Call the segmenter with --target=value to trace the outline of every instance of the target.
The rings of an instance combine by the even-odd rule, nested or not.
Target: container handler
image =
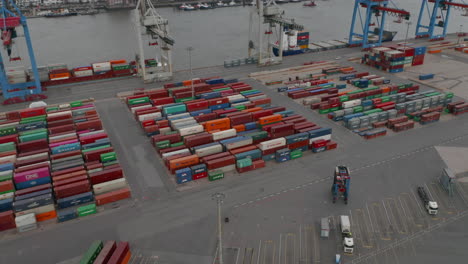
[[[331,190],[333,198],[333,203],[335,203],[337,199],[343,197],[346,205],[348,202],[349,191],[350,185],[350,174],[349,169],[345,166],[338,166],[335,168],[333,184]]]

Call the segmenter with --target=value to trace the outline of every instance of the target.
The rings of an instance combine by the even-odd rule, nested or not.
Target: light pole
[[[193,49],[193,47],[189,46],[188,48],[187,46],[187,50],[189,55],[189,59],[190,75],[191,85],[192,95],[192,99],[195,96],[194,93],[193,79],[192,62],[192,56],[191,56]]]
[[[216,193],[212,195],[212,199],[216,201],[217,202],[218,220],[218,244],[219,260],[219,264],[223,264],[223,256],[222,251],[223,253],[222,242],[222,227],[221,222],[222,224],[221,217],[221,204],[222,204],[225,197],[226,196],[222,193]]]
[[[405,38],[404,49],[406,48],[408,36],[409,30],[409,28],[412,23],[409,21],[405,22],[407,25],[407,29]]]
[[[462,31],[463,25],[460,25],[460,27],[458,35],[458,39],[457,44],[460,44],[460,40],[463,32]]]

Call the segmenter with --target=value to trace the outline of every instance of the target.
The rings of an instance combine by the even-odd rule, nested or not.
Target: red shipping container
[[[250,85],[244,85],[246,86],[236,87],[232,89],[236,92],[248,91],[253,89],[252,88]]]
[[[229,152],[233,155],[234,155],[245,152],[251,151],[257,149],[257,147],[253,145],[248,145],[250,146],[244,146],[239,148],[231,149]]]
[[[241,114],[230,117],[231,122],[231,126],[239,125],[251,122],[253,121],[251,113],[244,113],[242,114]]]
[[[42,157],[38,157],[24,160],[18,161],[15,162],[15,166],[18,167],[25,166],[42,162],[49,160],[49,158],[48,156],[44,156]]]
[[[317,126],[302,128],[303,129],[299,129],[298,128],[297,133],[301,133],[310,131],[319,129],[320,128],[322,127],[315,125]]]
[[[315,148],[325,147],[328,141],[323,139],[320,139],[312,142],[312,147]]]
[[[84,153],[84,157],[85,161],[91,161],[98,160],[100,159],[100,155],[106,153],[112,152],[114,151],[113,147],[108,147],[106,148],[100,149],[92,151],[91,151]]]
[[[123,262],[126,258],[128,252],[129,254],[129,246],[128,242],[119,242],[114,252],[109,260],[110,261],[106,264],[123,264]]]
[[[204,163],[208,162],[207,161],[221,158],[225,157],[230,156],[230,153],[228,152],[223,152],[219,153],[211,155],[206,156],[201,158],[201,162]]]
[[[178,142],[180,142],[182,139],[180,135],[181,134],[171,134],[169,135],[156,135],[152,136],[152,142],[154,146],[157,142],[168,140],[169,140],[171,144]]]
[[[0,137],[0,144],[12,142],[16,142],[14,143],[18,144],[18,135],[15,134],[13,135],[4,136]]]
[[[18,151],[21,153],[34,151],[43,149],[48,147],[48,144],[46,139],[38,139],[40,140],[35,140],[27,142],[19,143],[17,146]]]
[[[131,193],[129,188],[122,188],[124,189],[117,190],[107,193],[95,196],[96,203],[98,206],[106,204],[115,202],[120,200],[127,199],[131,197]],[[96,261],[93,263],[97,263]]]
[[[151,100],[153,99],[157,99],[161,98],[168,97],[168,91],[163,89],[159,89],[161,90],[151,91],[146,91],[145,93]]]
[[[210,160],[206,161],[207,166],[208,170],[216,169],[219,168],[234,164],[236,163],[236,160],[234,156],[232,155],[227,156],[222,158]]]
[[[53,184],[54,188],[61,186],[78,182],[82,181],[86,181],[88,179],[87,175],[76,175],[76,176],[68,178],[63,179],[63,178],[59,180],[59,179],[54,180]]]
[[[205,171],[205,172],[200,173],[192,175],[192,180],[198,180],[196,179],[206,178],[208,176],[208,172]]]
[[[82,154],[80,150],[74,150],[76,151],[72,151],[56,154],[50,155],[50,159],[53,160],[61,159],[64,158],[73,156],[80,155]]]
[[[161,112],[161,110],[159,108],[155,107],[148,107],[150,108],[138,109],[134,112],[135,119],[136,118],[138,118],[138,116],[146,114]]]
[[[303,140],[305,141],[301,141],[297,142],[287,145],[288,148],[292,150],[293,149],[299,148],[301,147],[308,146],[309,144],[309,140]]]
[[[194,101],[186,102],[187,109],[189,112],[201,110],[209,108],[208,107],[208,102],[205,100],[196,100]],[[195,102],[196,101],[198,102]]]
[[[208,101],[209,106],[212,106],[222,104],[229,103],[229,99],[226,97],[222,98],[218,98],[210,99]]]
[[[242,113],[239,110],[234,108],[235,109],[221,109],[215,110],[212,112],[217,114],[217,116],[221,117],[222,115],[226,115],[230,113]]]
[[[50,168],[50,162],[44,161],[45,162],[41,162],[26,166],[19,167],[14,170],[15,173],[25,172],[25,171],[37,169],[41,168],[46,167]]]
[[[92,121],[80,122],[75,124],[76,128],[75,126],[76,131],[89,130],[102,130],[102,122],[99,120],[90,120]]]
[[[262,98],[264,99],[260,99],[252,100],[252,104],[253,103],[256,105],[267,105],[271,104],[271,98]]]
[[[49,122],[51,123],[60,121],[65,120],[72,120],[72,118],[73,118],[71,113],[66,113],[64,114],[51,116],[47,116],[46,120],[47,120],[49,126]],[[52,112],[55,113],[60,113],[58,112]]]
[[[66,180],[72,178],[80,177],[82,176],[86,176],[87,178],[87,171],[85,170],[82,170],[78,171],[66,174],[60,175],[61,176],[52,177],[52,179],[54,182],[57,181],[61,181]]]
[[[88,180],[83,181],[65,185],[54,188],[55,197],[59,199],[79,194],[90,191],[90,186]]]
[[[257,160],[256,160],[252,162],[252,165],[254,169],[264,168],[266,165],[265,161],[261,159]]]
[[[270,138],[273,139],[274,139],[287,136],[292,135],[295,133],[294,129],[290,130],[281,132],[274,133],[270,133]]]
[[[285,148],[285,146],[280,146],[278,147],[267,150],[262,151],[262,155],[264,156],[265,155],[273,154],[277,152],[275,151]]]
[[[255,169],[253,165],[249,165],[251,166],[244,167],[242,168],[236,167],[237,172],[239,173],[243,173],[254,170]]]
[[[253,120],[258,120],[259,118],[268,116],[273,115],[273,111],[269,109],[268,110],[264,110],[255,112],[252,113],[252,116]]]
[[[189,87],[189,91],[178,91],[174,93],[173,92],[173,97],[176,99],[180,99],[185,98],[192,97],[192,92],[190,88]]]
[[[95,143],[96,140],[101,139],[108,138],[108,137],[107,133],[96,133],[98,134],[94,134],[85,136],[80,136],[80,138],[79,139],[81,144],[84,145],[92,143]]]
[[[52,186],[50,183],[46,183],[48,184],[39,185],[32,187],[20,190],[18,190],[15,192],[15,196],[19,196],[24,195],[31,193],[48,189],[52,188]]]
[[[196,135],[188,137],[184,137],[184,145],[185,145],[190,148],[201,145],[206,144],[213,142],[213,137],[211,134],[207,133],[206,134],[204,133],[205,134]]]
[[[282,125],[274,126],[271,129],[271,133],[274,134],[275,134],[287,131],[293,131],[294,129],[294,124],[280,124]]]
[[[21,119],[20,114],[18,111],[11,111],[13,112],[9,112],[5,113],[6,118],[11,121],[12,120],[19,120]]]
[[[217,118],[217,114],[215,113],[207,113],[209,114],[204,114],[194,117],[197,122],[200,123],[209,121],[213,120]]]
[[[6,230],[16,228],[15,219],[13,211],[6,211],[4,212],[0,212],[0,232]]]
[[[71,119],[57,120],[59,121],[49,122],[48,121],[47,126],[48,128],[52,128],[65,125],[69,125],[74,124],[73,119],[69,118]]]
[[[15,188],[12,180],[6,180],[8,181],[4,181],[0,182],[0,193],[5,192],[11,190],[13,190],[14,192]]]
[[[120,168],[108,169],[92,173],[89,174],[89,178],[92,185],[93,185],[113,180],[118,179],[123,177],[123,173],[122,168],[118,167]]]
[[[36,116],[46,115],[46,108],[44,107],[39,107],[35,108],[32,108],[21,110],[19,112],[21,118],[35,117]]]
[[[287,109],[285,107],[277,106],[279,107],[274,107],[267,110],[270,110],[274,113],[284,111]]]
[[[262,129],[264,131],[266,131],[270,133],[272,128],[276,126],[284,125],[284,123],[283,122],[279,122],[277,123],[276,123],[268,125],[263,126]]]
[[[338,148],[337,147],[337,142],[333,141],[329,141],[326,145],[326,150],[330,150]]]
[[[70,132],[74,132],[75,130],[75,126],[74,124],[71,124],[67,125],[59,126],[51,128],[48,129],[49,133],[49,135],[52,135],[60,133]]]

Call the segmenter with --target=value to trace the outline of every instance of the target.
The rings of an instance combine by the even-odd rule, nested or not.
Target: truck
[[[345,215],[341,215],[340,218],[340,224],[343,241],[343,246],[345,254],[346,253],[352,254],[354,250],[354,242],[351,231],[351,225],[350,221],[349,216]]]
[[[350,183],[351,178],[350,175],[350,171],[348,167],[346,166],[341,165],[335,167],[333,182],[331,189],[332,197],[332,202],[335,203],[339,198],[343,197],[345,204],[347,204],[349,195]]]
[[[426,192],[425,188],[421,186],[417,188],[417,190],[418,194],[423,203],[425,208],[430,215],[436,215],[438,212],[438,206],[437,202],[431,200]]]

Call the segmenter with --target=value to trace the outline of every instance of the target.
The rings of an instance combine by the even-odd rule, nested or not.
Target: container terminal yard
[[[468,126],[464,103],[468,99],[466,74],[468,55],[459,48],[460,38],[457,34],[447,34],[444,40],[436,42],[423,38],[385,43],[384,48],[351,47],[284,57],[281,64],[261,67],[249,63],[238,67],[215,66],[173,72],[172,80],[149,83],[135,77],[104,78],[49,86],[45,92],[47,107],[29,108],[31,101],[2,105],[1,156],[2,217],[0,237],[0,263],[126,263],[264,263],[457,263],[466,259],[468,194],[466,157],[468,153]],[[53,196],[47,204],[53,211],[39,211],[31,191],[44,179],[53,182]],[[424,64],[415,61],[419,47],[424,47]],[[218,215],[215,193],[222,198],[222,213]],[[39,191],[42,196],[52,195],[50,187]],[[86,191],[67,186],[82,183]],[[42,168],[48,168],[46,177],[41,176]],[[42,143],[48,155],[43,160]],[[223,226],[219,240],[218,222]],[[27,168],[39,171],[34,176]],[[91,198],[80,197],[85,191]],[[407,55],[408,47],[416,53]]]

